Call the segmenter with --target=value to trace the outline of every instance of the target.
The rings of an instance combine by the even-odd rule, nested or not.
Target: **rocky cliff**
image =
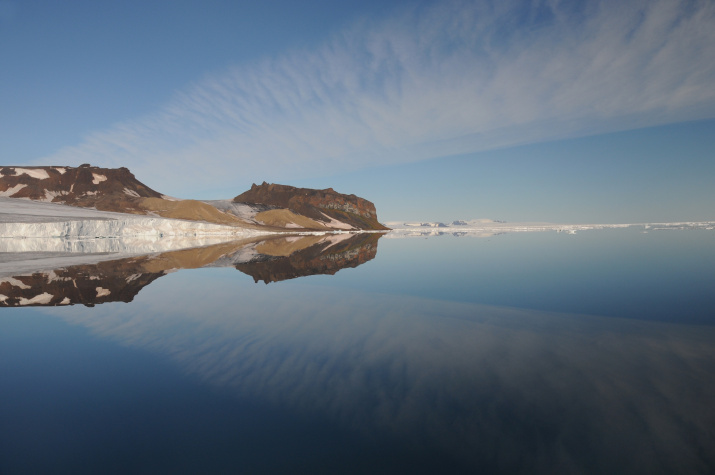
[[[389,229],[378,222],[376,210],[373,203],[353,194],[347,195],[339,193],[331,188],[320,190],[295,187],[264,182],[260,185],[253,184],[251,189],[235,197],[233,201],[239,203],[269,206],[282,209],[286,209],[296,214],[304,216],[313,220],[324,226],[338,228],[343,224],[345,229],[384,230]]]

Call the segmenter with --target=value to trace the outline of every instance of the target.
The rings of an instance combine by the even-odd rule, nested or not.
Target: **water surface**
[[[26,300],[45,291],[54,297],[72,282],[74,304],[0,309],[0,473],[708,473],[715,469],[715,295],[715,232],[703,230],[651,232],[625,228],[568,235],[551,232],[501,235],[483,239],[443,236],[426,239],[363,238],[359,241],[246,243],[62,269],[13,279]]]

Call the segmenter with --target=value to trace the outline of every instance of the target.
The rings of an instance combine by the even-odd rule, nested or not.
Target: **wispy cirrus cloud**
[[[400,163],[521,144],[715,116],[715,4],[708,1],[591,1],[583,4],[555,1],[450,2],[398,12],[390,19],[360,22],[313,50],[300,50],[209,75],[184,89],[156,113],[89,134],[81,144],[63,149],[37,162],[71,164],[88,162],[106,166],[127,166],[158,189],[170,193],[231,185],[239,175],[253,181],[275,180],[353,170],[385,163]]]

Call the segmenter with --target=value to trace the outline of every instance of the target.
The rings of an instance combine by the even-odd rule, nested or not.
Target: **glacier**
[[[99,219],[73,220],[49,222],[0,222],[0,237],[5,238],[106,238],[115,238],[145,236],[161,237],[166,236],[235,236],[240,237],[267,233],[247,229],[202,222],[152,217],[134,217],[121,219]]]
[[[262,231],[205,222],[108,212],[56,204],[10,198],[0,197],[0,238],[54,238],[79,239],[147,237],[151,238],[174,237],[206,237],[229,236],[238,238],[270,233]]]

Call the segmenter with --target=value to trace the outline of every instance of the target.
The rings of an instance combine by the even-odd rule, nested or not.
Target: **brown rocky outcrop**
[[[161,198],[161,194],[141,183],[128,169],[123,167],[115,169],[95,167],[86,164],[78,167],[52,166],[31,167],[27,166],[0,166],[0,194],[5,196],[58,203],[81,207],[89,207],[101,210],[145,214],[140,205],[141,198]]]
[[[328,223],[334,220],[347,224],[356,229],[373,230],[384,230],[389,229],[378,222],[376,210],[373,203],[353,194],[347,195],[339,193],[331,188],[320,190],[295,187],[264,182],[260,185],[253,184],[251,189],[235,197],[233,201],[238,203],[267,205],[273,207],[287,209],[297,214],[305,216],[320,222]]]

